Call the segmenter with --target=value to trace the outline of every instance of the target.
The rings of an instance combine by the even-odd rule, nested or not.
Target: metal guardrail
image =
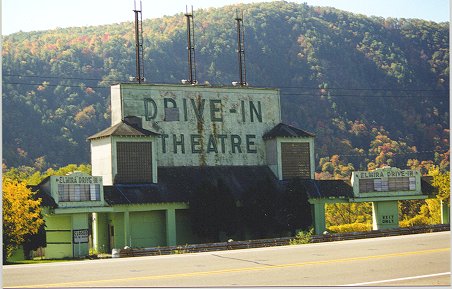
[[[295,237],[286,237],[282,238],[264,239],[242,241],[220,242],[216,243],[194,244],[161,247],[141,248],[131,248],[121,249],[119,252],[119,257],[127,257],[148,256],[163,255],[205,252],[242,249],[281,246],[289,245],[291,240],[295,240]],[[383,237],[434,232],[446,231],[450,231],[450,224],[440,225],[420,226],[405,228],[399,228],[383,230],[378,230],[366,232],[356,232],[336,234],[312,235],[310,243],[315,243],[357,239]]]

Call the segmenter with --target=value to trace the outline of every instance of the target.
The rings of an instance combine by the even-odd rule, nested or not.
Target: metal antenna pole
[[[242,11],[240,16],[238,11],[236,11],[236,18],[235,18],[237,26],[237,52],[238,56],[239,72],[239,80],[240,80],[238,84],[241,86],[247,86],[246,77],[245,53],[244,40],[244,36],[243,15],[243,11]]]
[[[195,50],[194,30],[193,11],[193,6],[190,8],[192,9],[191,13],[188,12],[188,8],[186,5],[186,11],[185,15],[187,24],[187,40],[188,44],[187,48],[188,54],[187,53],[188,61],[188,78],[187,82],[191,84],[197,84],[196,75]]]
[[[134,2],[135,23],[135,38],[136,44],[135,42],[136,48],[136,75],[135,79],[140,85],[144,80],[144,75],[143,54],[143,41],[142,18],[142,4],[141,0],[140,1],[140,8],[141,9],[137,10],[136,5],[136,0]]]

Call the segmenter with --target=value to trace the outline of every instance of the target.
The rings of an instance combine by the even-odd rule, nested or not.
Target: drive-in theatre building
[[[314,135],[298,128],[282,123],[279,90],[241,86],[235,87],[218,87],[195,85],[128,84],[114,84],[111,88],[111,127],[90,136],[92,176],[76,173],[66,176],[51,176],[35,188],[43,198],[45,209],[47,247],[45,251],[46,258],[80,257],[88,255],[90,247],[98,252],[110,252],[113,248],[181,245],[205,241],[193,231],[190,201],[202,185],[220,180],[229,190],[237,207],[243,207],[243,199],[253,190],[255,196],[268,189],[268,179],[274,184],[273,189],[278,193],[283,192],[290,179],[298,178],[301,193],[306,195],[311,207],[315,232],[321,234],[325,229],[325,207],[326,203],[351,202],[373,202],[374,229],[398,227],[397,201],[423,199],[434,196],[435,191],[429,178],[421,177],[418,171],[405,172],[394,168],[372,173],[355,172],[350,180],[314,180]],[[235,236],[218,236],[218,239],[254,237],[245,226],[240,225]],[[208,209],[201,206],[198,210]]]
[[[111,213],[94,213],[94,245],[99,247],[105,245],[111,248],[120,248],[125,246],[144,247],[192,243],[198,240],[191,230],[189,209],[189,193],[205,179],[224,179],[238,202],[252,180],[258,180],[269,176],[274,179],[281,179],[297,176],[311,180],[314,175],[314,146],[312,134],[281,123],[279,90],[244,87],[221,87],[181,85],[152,85],[118,84],[111,87],[112,126],[90,137],[93,176],[102,176],[106,203],[112,208]]]

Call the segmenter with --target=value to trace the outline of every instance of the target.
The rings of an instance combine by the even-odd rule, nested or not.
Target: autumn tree
[[[415,152],[417,148],[413,147],[409,147],[406,142],[400,140],[398,141],[391,139],[388,132],[382,128],[378,129],[374,128],[372,131],[374,138],[371,142],[369,151],[370,155],[375,155],[375,160],[368,163],[368,169],[371,170],[382,167],[387,166],[399,167],[402,166],[401,160],[400,156],[405,154],[407,152]]]
[[[2,177],[2,183],[3,201],[2,206],[3,228],[3,263],[5,264],[7,258],[11,256],[12,252],[26,241],[26,237],[37,233],[44,222],[41,215],[41,211],[40,207],[41,199],[36,199],[33,192],[26,186],[25,182],[20,182],[16,180],[12,180],[6,177]]]
[[[372,219],[372,206],[370,202],[365,202],[361,203],[335,203],[326,205],[326,214],[325,212],[326,219],[326,223],[327,227],[332,226],[336,226],[345,224],[360,223],[370,223]]]
[[[434,165],[433,161],[429,160],[426,160],[420,161],[416,159],[408,159],[407,163],[407,167],[410,169],[415,170],[420,170],[421,174],[423,175],[427,175],[430,170],[434,167]]]
[[[81,165],[73,164],[69,164],[65,166],[56,169],[50,168],[43,172],[39,171],[36,167],[25,166],[13,167],[7,167],[3,162],[2,169],[3,175],[7,177],[8,179],[26,183],[26,185],[37,185],[48,176],[59,175],[66,175],[76,171],[88,174],[91,174],[91,165],[87,164],[79,164]]]
[[[319,179],[332,179],[330,178],[339,179],[349,179],[351,176],[351,174],[354,170],[354,166],[350,163],[346,164],[342,161],[338,155],[334,155],[329,158],[321,158],[319,164],[321,168],[322,172],[318,176]]]
[[[439,200],[447,202],[450,207],[450,173],[449,171],[443,172],[440,171],[439,167],[434,166],[436,167],[432,168],[429,172],[429,175],[433,176],[433,180],[432,185],[438,188],[438,192],[437,197]]]
[[[421,203],[415,201],[411,201],[411,210],[416,209],[417,213],[414,216],[409,214],[404,214],[402,209],[402,214],[403,218],[399,225],[403,227],[422,225],[438,224],[441,223],[441,201],[446,202],[449,207],[450,205],[450,171],[442,172],[439,166],[433,166],[428,170],[428,175],[433,176],[433,180],[432,185],[438,189],[438,192],[436,198],[428,199]]]

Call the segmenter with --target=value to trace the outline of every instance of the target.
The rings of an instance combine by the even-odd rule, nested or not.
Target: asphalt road
[[[450,261],[450,231],[445,232],[336,242],[303,245],[177,255],[128,258],[28,265],[15,265],[3,266],[3,286],[11,288],[30,287],[172,287],[229,286],[411,286],[447,286],[451,284]]]

